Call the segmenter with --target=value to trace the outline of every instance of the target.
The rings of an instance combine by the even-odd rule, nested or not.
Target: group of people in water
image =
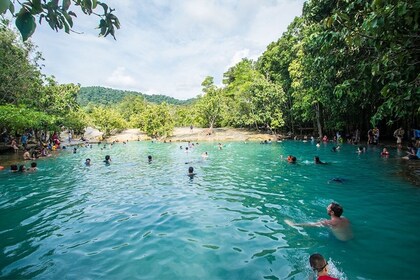
[[[295,223],[289,220],[285,220],[285,223],[293,227],[328,227],[336,238],[341,241],[348,241],[353,238],[353,234],[349,220],[342,215],[344,211],[342,206],[336,202],[332,202],[326,207],[326,211],[330,219],[315,222],[299,223]],[[49,144],[43,144],[36,149],[31,150],[27,148],[27,139],[24,139],[25,143],[24,147],[23,160],[35,160],[40,157],[46,157],[53,151],[60,148],[60,142],[57,136],[53,135],[52,140]],[[310,266],[317,275],[318,279],[327,280],[335,280],[336,278],[329,276],[328,263],[321,254],[316,253],[311,255],[309,259]],[[415,146],[419,144],[417,139],[417,143],[409,144],[407,154],[404,158],[411,159],[420,159],[420,147]],[[11,172],[32,172],[37,170],[37,163],[33,161],[28,169],[24,164],[19,166],[15,164],[10,166]],[[379,137],[379,129],[376,128],[369,131],[368,144],[377,144]],[[400,128],[393,133],[397,140],[397,148],[401,150],[404,130]],[[340,149],[340,143],[338,139],[342,139],[340,135],[335,135],[336,144],[331,149],[332,152],[338,152]],[[297,158],[293,155],[288,155],[286,161],[291,164],[297,164]],[[313,163],[317,165],[328,164],[320,160],[319,156],[313,156]],[[187,172],[187,176],[194,177],[196,174],[193,166],[189,166]],[[194,147],[194,143],[189,142],[185,148],[185,153],[189,153]],[[112,160],[110,155],[106,155],[103,161],[104,165],[110,165]],[[379,154],[384,157],[391,155],[385,146]],[[362,146],[358,146],[356,152],[360,154],[367,151],[366,147]],[[329,142],[328,137],[326,135],[316,143],[319,148],[321,141],[325,142]],[[85,162],[85,166],[91,166],[92,162],[90,158],[86,158]],[[153,160],[152,155],[147,155],[147,162],[151,164]],[[204,160],[209,156],[208,152],[203,152],[201,156]],[[222,150],[224,145],[217,143],[217,149]],[[261,144],[271,144],[271,140],[261,142]],[[342,182],[342,179],[333,178],[332,181]],[[12,141],[13,148],[17,147],[16,140],[14,144]],[[73,147],[73,153],[77,153],[77,148]],[[184,150],[184,147],[180,146],[180,149]],[[92,148],[92,144],[87,146]]]

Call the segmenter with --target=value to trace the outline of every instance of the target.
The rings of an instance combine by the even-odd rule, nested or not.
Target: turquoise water
[[[401,162],[393,150],[389,159],[380,158],[380,149],[369,148],[366,154],[358,155],[354,146],[344,145],[338,153],[331,152],[332,143],[318,148],[312,143],[288,142],[268,144],[229,142],[219,151],[215,143],[202,143],[187,154],[178,147],[184,143],[159,143],[133,142],[126,145],[118,144],[102,150],[95,144],[92,149],[81,147],[75,155],[69,150],[48,159],[38,160],[39,170],[35,173],[18,174],[0,171],[0,278],[67,279],[307,279],[312,275],[308,263],[309,255],[318,251],[329,260],[331,272],[342,279],[420,279],[420,253],[419,215],[420,189],[400,178]],[[315,221],[328,218],[325,208],[332,200],[344,205],[344,214],[352,223],[355,238],[347,242],[338,241],[324,228],[298,228],[287,226],[283,220],[288,219],[298,222]],[[298,165],[289,165],[284,159],[289,153],[298,157]],[[312,165],[312,158],[316,155],[331,165]],[[106,154],[111,155],[112,164],[106,167],[102,161]],[[186,175],[189,166],[193,166],[197,175],[191,178]],[[344,184],[327,182],[334,177],[345,178]],[[92,159],[93,165],[85,168],[84,161],[88,157]],[[200,156],[203,151],[209,151],[209,159],[203,160]],[[149,165],[146,158],[151,153],[154,161]]]

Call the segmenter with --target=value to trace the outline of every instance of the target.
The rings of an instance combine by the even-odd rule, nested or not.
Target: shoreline
[[[193,128],[193,131],[188,127],[179,127],[174,129],[173,135],[165,138],[158,139],[157,141],[164,142],[222,142],[229,141],[246,142],[248,141],[253,142],[270,141],[275,142],[280,140],[288,139],[281,135],[276,135],[243,129],[229,128],[214,128],[210,135],[208,128]],[[138,129],[128,129],[102,140],[102,133],[96,130],[90,129],[90,133],[86,133],[82,136],[87,140],[73,139],[70,143],[67,139],[67,132],[62,132],[60,137],[63,141],[61,142],[62,146],[70,147],[82,145],[86,143],[93,144],[100,142],[107,142],[105,143],[118,142],[149,141],[154,140]],[[404,160],[404,169],[397,173],[404,178],[415,186],[420,186],[420,160]],[[10,149],[0,153],[0,165],[5,167],[17,162],[32,162],[23,160],[23,151],[21,148],[17,154]],[[395,143],[387,140],[380,142],[379,147],[385,147],[393,149],[397,148]],[[52,153],[52,157],[56,157],[60,155],[61,151]],[[303,140],[295,140],[291,139],[288,141],[296,141],[300,142]],[[42,157],[36,160],[43,160]],[[363,143],[362,146],[368,146]]]
[[[172,135],[164,138],[160,138],[159,141],[181,142],[196,141],[204,142],[227,141],[259,141],[270,140],[275,141],[279,136],[267,133],[252,131],[244,129],[230,128],[214,128],[210,134],[208,128],[193,128],[192,130],[188,127],[176,127],[174,130]],[[120,141],[135,141],[154,140],[138,129],[128,129],[102,140],[107,142]]]

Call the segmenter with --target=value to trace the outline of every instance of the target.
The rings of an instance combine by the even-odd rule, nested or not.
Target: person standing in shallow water
[[[341,241],[347,241],[353,238],[353,234],[351,229],[351,225],[348,219],[344,217],[342,217],[343,209],[339,204],[333,202],[327,206],[327,214],[331,217],[330,220],[323,220],[318,222],[306,223],[296,224],[291,222],[287,220],[285,222],[292,226],[301,226],[305,227],[306,226],[317,227],[322,226],[329,227],[336,238]]]

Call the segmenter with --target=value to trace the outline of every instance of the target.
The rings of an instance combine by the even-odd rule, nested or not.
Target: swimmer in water
[[[308,227],[306,226],[314,227],[318,227],[322,226],[329,227],[336,238],[341,241],[347,241],[353,238],[353,234],[351,228],[351,224],[347,218],[341,216],[343,212],[343,208],[338,204],[333,202],[327,206],[327,214],[332,218],[329,220],[323,220],[318,222],[308,223],[295,224],[288,220],[284,221],[288,224],[292,226],[297,226]]]
[[[382,153],[381,151],[381,156],[384,157],[388,157],[389,156],[389,152],[388,152],[387,148],[383,148]]]
[[[287,161],[290,163],[295,164],[297,162],[297,158],[294,156],[290,155],[287,157]]]
[[[36,162],[32,162],[31,165],[31,167],[27,170],[31,172],[37,171],[37,163]]]
[[[18,172],[18,166],[14,164],[10,166],[10,171],[13,173]]]
[[[148,155],[148,163],[150,164],[152,161],[152,156],[150,155]]]
[[[328,183],[344,183],[345,181],[345,179],[339,177],[335,177],[328,181]]]
[[[321,254],[312,254],[309,259],[310,265],[312,269],[316,274],[318,280],[339,280],[339,279],[329,276],[328,271],[328,264],[327,262]]]
[[[205,153],[201,153],[203,154],[201,155],[203,159],[207,159],[208,157],[208,152],[203,152]]]
[[[106,154],[105,159],[104,161],[106,165],[110,165],[111,161],[112,161],[109,155],[107,155]]]
[[[321,159],[317,156],[315,156],[314,159],[314,163],[317,164],[326,164],[326,163],[319,160]]]
[[[91,166],[91,159],[89,158],[88,157],[85,161],[85,165],[87,166]]]
[[[195,172],[194,174],[194,169],[191,165],[188,170],[188,174],[187,175],[191,177],[195,176],[196,174]]]

